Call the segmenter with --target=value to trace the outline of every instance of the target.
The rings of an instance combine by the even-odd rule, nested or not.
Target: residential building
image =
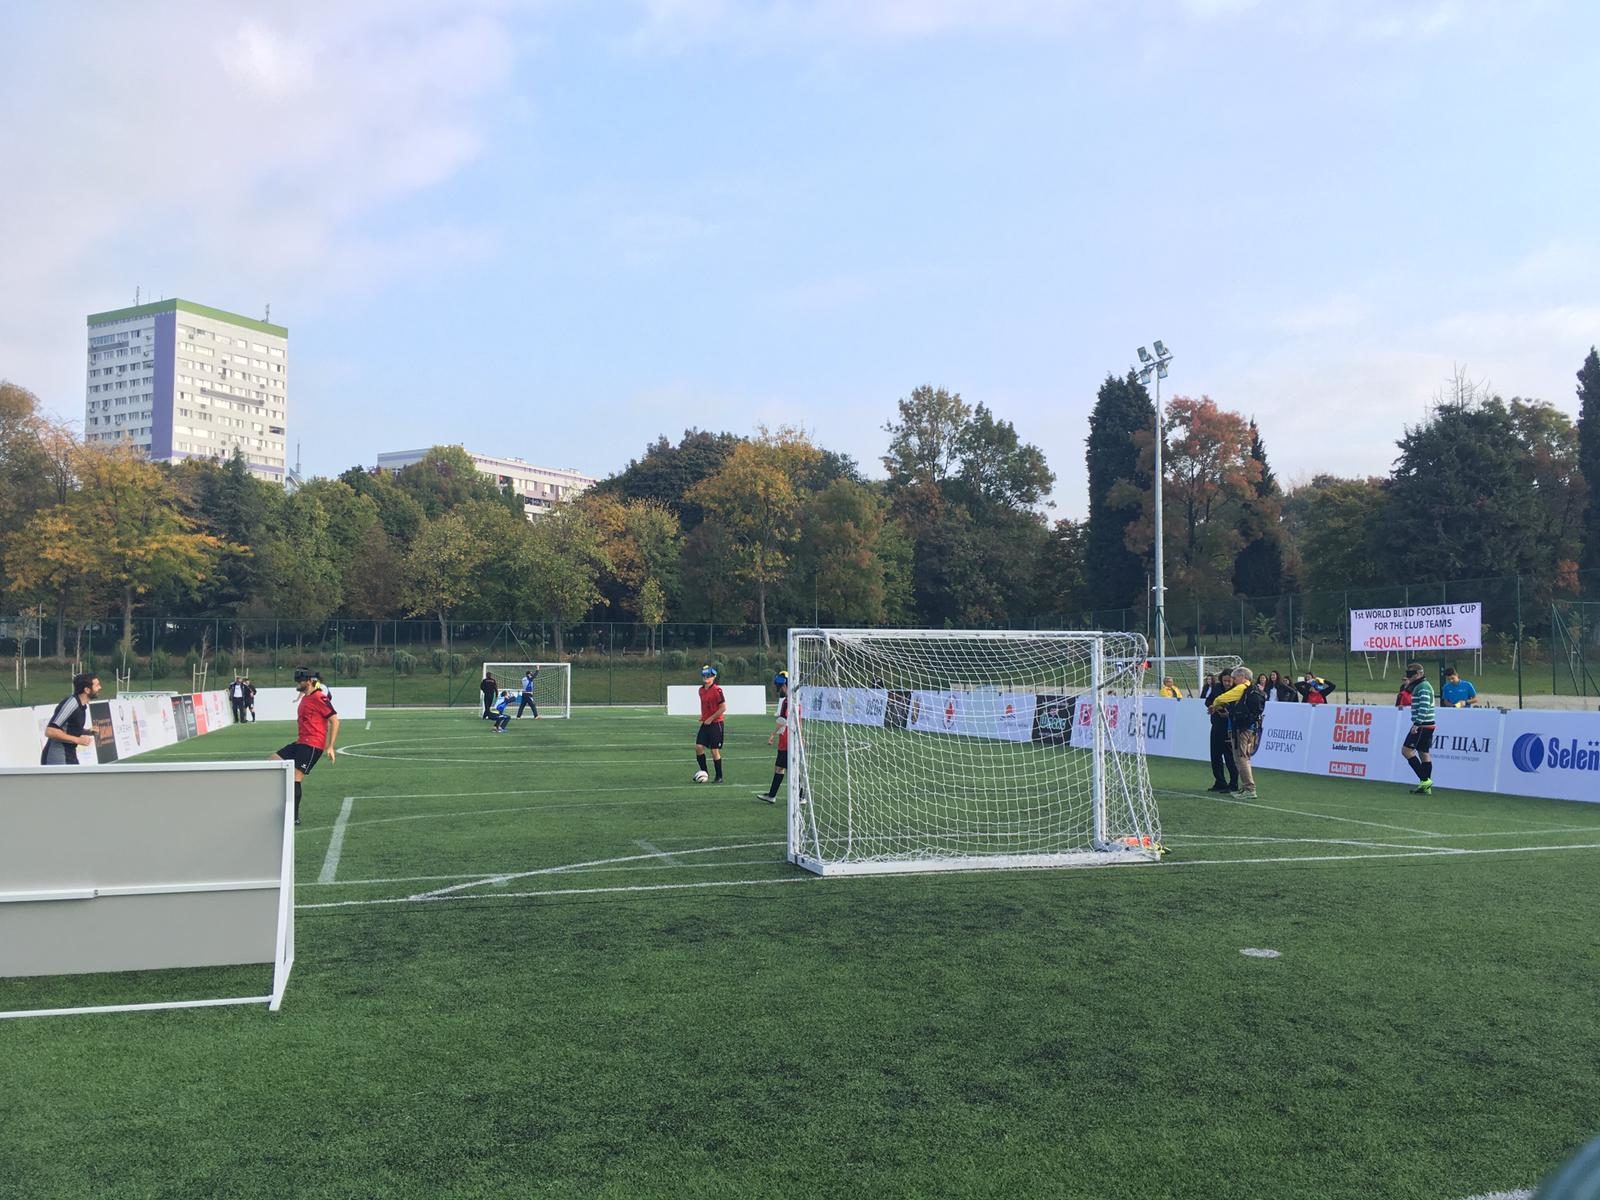
[[[153,460],[175,462],[190,458],[226,460],[238,447],[255,476],[283,484],[286,470],[287,328],[179,299],[88,315],[85,439],[89,444],[121,443],[137,447]]]
[[[550,468],[532,465],[519,458],[480,454],[463,448],[480,472],[502,487],[509,485],[522,500],[525,514],[531,519],[547,512],[557,504],[575,497],[594,485],[597,480],[569,468]],[[376,464],[380,470],[394,472],[420,461],[427,455],[427,448],[400,452],[381,453]]]

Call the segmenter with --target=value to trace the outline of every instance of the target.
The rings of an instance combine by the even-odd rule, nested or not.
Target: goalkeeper
[[[786,773],[788,758],[789,719],[788,678],[786,671],[781,671],[773,678],[773,684],[778,696],[778,704],[775,729],[768,739],[768,746],[773,745],[776,738],[777,750],[772,781],[768,792],[755,794],[758,799],[775,804],[778,791]]]
[[[516,718],[521,719],[525,708],[532,708],[533,719],[538,719],[539,715],[537,705],[534,698],[535,686],[540,670],[539,666],[532,666],[524,675],[521,682],[520,698]]]

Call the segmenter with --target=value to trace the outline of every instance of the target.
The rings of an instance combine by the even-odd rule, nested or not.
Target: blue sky
[[[0,196],[0,372],[82,423],[84,314],[165,294],[271,318],[291,328],[290,424],[308,472],[333,473],[385,451],[447,441],[606,475],[662,433],[797,423],[876,474],[897,399],[926,381],[984,402],[1044,450],[1057,476],[1056,515],[1084,515],[1083,440],[1096,386],[1156,336],[1177,352],[1169,387],[1256,416],[1280,476],[1384,473],[1404,424],[1418,420],[1457,368],[1507,395],[1539,396],[1574,412],[1573,375],[1600,332],[1600,91],[1593,64],[1600,5],[1462,0],[1129,0],[1125,3],[1022,0],[649,0],[606,4],[485,0],[273,4],[15,5],[0,20],[0,160],[17,167]]]

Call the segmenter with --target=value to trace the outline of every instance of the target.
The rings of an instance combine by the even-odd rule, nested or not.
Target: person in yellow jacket
[[[1257,795],[1250,761],[1258,744],[1266,697],[1247,668],[1241,666],[1233,672],[1234,686],[1214,699],[1208,710],[1213,716],[1224,715],[1227,720],[1233,753],[1242,786],[1237,794],[1240,799],[1255,799]]]
[[[1168,676],[1163,678],[1163,680],[1159,695],[1163,698],[1176,699],[1184,698],[1183,694],[1172,677]]]

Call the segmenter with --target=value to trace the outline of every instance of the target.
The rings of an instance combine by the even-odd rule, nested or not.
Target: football
[[[697,783],[706,783],[709,778],[707,771],[700,770],[695,773],[692,780]]]

